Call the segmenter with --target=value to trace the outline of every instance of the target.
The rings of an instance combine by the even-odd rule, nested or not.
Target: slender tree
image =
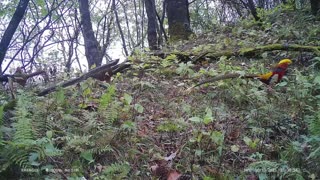
[[[123,31],[121,26],[120,21],[116,7],[116,1],[114,0],[112,0],[112,10],[114,11],[116,23],[118,27],[120,34],[122,42],[123,49],[125,53],[126,57],[127,56],[129,55],[126,44],[126,40],[125,40]]]
[[[319,13],[320,7],[320,0],[310,0],[311,6],[311,10],[314,15],[317,15]]]
[[[152,50],[154,50],[158,49],[158,43],[157,45],[158,40],[157,35],[157,28],[158,30],[157,23],[157,18],[156,11],[155,0],[144,0],[146,9],[146,11],[148,19],[148,27],[147,31],[149,48]]]
[[[79,0],[79,6],[81,17],[81,22],[82,32],[84,40],[85,46],[85,53],[87,60],[89,68],[91,68],[95,65],[96,66],[101,66],[103,56],[102,55],[101,49],[95,36],[93,30],[91,21],[89,8],[89,4],[88,0]]]
[[[0,66],[2,66],[2,63],[4,59],[6,53],[11,40],[18,27],[18,26],[24,15],[26,11],[29,1],[30,0],[20,0],[18,5],[9,24],[8,25],[7,29],[5,31],[0,43]]]
[[[251,13],[256,21],[259,21],[260,19],[257,12],[255,5],[253,0],[248,0],[248,6],[250,10]]]

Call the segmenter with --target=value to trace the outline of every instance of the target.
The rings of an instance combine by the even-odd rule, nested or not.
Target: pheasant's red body
[[[258,74],[258,79],[264,83],[270,85],[268,84],[279,83],[285,74],[287,69],[288,65],[292,63],[292,61],[288,59],[283,59],[285,60],[281,60],[273,70],[274,71],[265,74],[259,75]]]
[[[259,75],[258,78],[261,82],[268,84],[273,83],[279,83],[285,74],[287,70],[288,66],[288,65],[292,63],[291,60],[287,59],[283,59],[285,60],[280,61],[278,65],[272,71],[268,73]]]

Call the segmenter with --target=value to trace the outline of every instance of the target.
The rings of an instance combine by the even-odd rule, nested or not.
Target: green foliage
[[[124,96],[125,103],[126,105],[130,105],[133,99],[132,96],[128,95],[130,94],[125,93]]]
[[[250,138],[246,136],[243,138],[243,139],[247,146],[248,146],[252,149],[256,149],[258,144],[260,140],[259,139],[255,139],[253,140]]]
[[[83,151],[85,152],[81,152],[80,157],[81,157],[88,161],[88,163],[90,163],[94,162],[93,155],[90,151]]]
[[[210,123],[214,121],[214,119],[212,115],[212,110],[210,108],[206,108],[205,113],[206,113],[203,118],[195,117],[193,117],[189,118],[189,121],[196,123],[203,123],[204,125],[208,125]]]
[[[144,109],[144,107],[140,104],[138,103],[132,104],[133,100],[133,97],[130,95],[126,93],[125,93],[123,97],[124,101],[124,106],[123,110],[127,112],[128,112],[132,109],[133,109],[137,112],[139,113],[143,113]],[[143,88],[144,84],[148,84],[148,85],[146,85],[150,87],[152,86],[150,83],[145,82],[147,83],[141,82],[141,88]],[[149,83],[151,85],[149,86]]]
[[[110,87],[109,85],[107,92],[102,95],[100,99],[99,105],[99,109],[100,111],[104,110],[108,107],[112,100],[112,98],[115,94],[115,87],[116,86],[112,85]]]
[[[173,65],[177,60],[177,59],[176,55],[172,54],[168,56],[164,59],[162,60],[161,61],[161,66],[165,68]]]
[[[135,123],[131,121],[125,121],[121,126],[121,128],[129,132],[134,131],[132,132],[136,131],[137,128],[136,123]]]
[[[130,165],[126,162],[122,162],[118,163],[115,163],[108,166],[106,168],[103,172],[103,176],[100,177],[103,179],[114,179],[118,180],[122,179],[127,178],[127,176],[130,170]]]
[[[32,107],[32,103],[30,101],[31,97],[23,94],[23,95],[18,96],[18,99],[15,111],[15,115],[16,122],[14,125],[14,127],[16,130],[14,134],[13,141],[17,143],[30,143],[34,138],[34,134],[32,130],[31,118],[31,114],[29,110],[30,107]]]
[[[139,113],[143,113],[144,108],[143,107],[143,106],[139,104],[135,104],[134,107],[135,110]]]
[[[318,136],[320,137],[320,112],[318,111],[319,112],[315,112],[314,116],[312,117],[307,118],[309,122],[308,126],[309,132],[310,130],[311,135]]]
[[[214,3],[214,5],[209,5],[210,3],[199,2],[195,1],[194,3],[190,4],[189,9],[190,13],[190,17],[192,20],[191,22],[193,27],[199,32],[206,32],[216,28],[219,24],[219,18],[222,18],[219,13],[215,7],[216,6],[220,6]]]
[[[1,148],[4,144],[3,135],[4,131],[3,128],[4,128],[3,124],[4,110],[3,112],[4,106],[2,106],[4,105],[0,106],[0,151],[1,149]]]
[[[21,169],[29,168],[46,169],[47,177],[55,177],[52,170],[53,169],[77,169],[77,172],[72,172],[73,176],[80,177],[86,167],[96,162],[97,156],[103,156],[108,153],[109,159],[103,164],[115,161],[117,154],[124,146],[119,149],[116,147],[121,140],[125,144],[127,138],[130,133],[135,133],[137,128],[135,122],[129,121],[121,122],[114,124],[118,118],[119,113],[122,109],[122,102],[115,98],[117,88],[113,85],[109,86],[107,91],[103,93],[92,90],[86,84],[92,82],[88,81],[82,86],[83,91],[79,90],[74,92],[70,98],[65,94],[70,94],[68,90],[62,89],[59,90],[46,100],[32,96],[27,93],[23,92],[17,98],[17,104],[15,109],[14,118],[16,121],[14,125],[15,130],[12,136],[14,138],[5,141],[1,150],[1,168],[3,173],[9,171],[11,167],[16,166]],[[97,102],[98,110],[91,112],[78,107],[78,103],[86,106],[90,101]],[[50,158],[58,158],[63,157],[63,167],[54,167],[45,159]],[[142,112],[143,107],[136,104],[137,111]],[[95,93],[102,94],[98,99]]]
[[[61,106],[65,105],[66,101],[64,100],[66,99],[64,90],[63,88],[59,88],[59,89],[55,94],[56,102],[58,106]]]
[[[160,132],[180,132],[185,129],[185,124],[182,123],[182,122],[175,120],[173,121],[165,121],[158,125],[157,127],[157,131]]]
[[[312,165],[308,167],[307,163],[313,164],[319,161],[319,157],[320,151],[318,138],[319,132],[319,117],[317,109],[320,106],[318,97],[319,91],[317,71],[311,69],[316,66],[316,62],[314,65],[304,69],[307,74],[302,73],[297,70],[290,70],[290,76],[285,77],[282,82],[274,87],[270,94],[263,84],[255,80],[246,80],[238,79],[226,80],[212,84],[216,95],[218,104],[210,104],[213,113],[206,112],[208,117],[213,116],[214,121],[210,120],[206,124],[202,116],[193,116],[188,120],[196,125],[204,124],[209,125],[216,122],[222,123],[221,119],[230,119],[234,113],[239,114],[243,113],[237,121],[245,124],[251,129],[240,136],[244,144],[248,146],[253,152],[263,150],[260,152],[252,153],[250,157],[258,160],[258,162],[251,164],[248,168],[257,168],[256,172],[261,179],[265,179],[278,177],[287,178],[300,179],[307,176],[303,173],[307,168],[311,177],[317,174],[315,169]],[[245,74],[249,72],[255,74],[267,71],[262,68],[265,65],[252,63],[244,72],[239,66],[235,66],[227,59],[222,57],[216,66],[220,67],[214,70],[222,73],[235,71]],[[206,156],[205,142],[209,143],[207,136],[211,135],[224,142],[222,137],[209,131],[203,130],[194,134],[190,141],[197,145],[195,152],[200,159]],[[278,161],[265,161],[268,156],[264,153],[270,153],[269,145],[264,143],[268,138],[274,136],[279,140],[271,140],[271,144],[276,152],[281,154],[281,160],[288,161],[288,163],[278,163]],[[210,142],[220,146],[216,147],[217,153],[215,157],[207,157],[217,160],[223,154],[224,146],[216,141]],[[241,146],[235,145],[230,148],[231,151],[236,153],[241,151]],[[308,125],[308,131],[309,137],[300,138],[300,135],[307,132],[302,128]],[[281,133],[285,133],[287,138],[278,139]],[[285,147],[283,150],[277,149],[278,146]],[[219,110],[221,114],[230,113],[219,117]],[[281,172],[275,170],[278,168],[283,168]],[[204,99],[200,99],[201,102],[206,102]],[[310,153],[305,154],[308,148]],[[288,142],[293,144],[288,146]],[[306,163],[304,159],[309,159]],[[203,75],[207,72],[201,72]],[[208,98],[210,92],[208,92],[207,97]]]
[[[190,62],[187,63],[179,63],[179,67],[176,70],[177,74],[181,75],[182,76],[192,76],[194,73],[194,71],[190,68],[193,67],[193,64]]]
[[[286,164],[284,163],[278,163],[270,161],[264,160],[266,161],[261,161],[255,162],[250,164],[247,169],[244,170],[247,172],[255,173],[258,175],[259,179],[266,179],[280,177],[278,178],[291,179],[304,179],[300,170],[296,168],[292,168]]]
[[[7,171],[9,168],[17,166],[21,168],[21,171],[26,168],[38,168],[43,160],[47,157],[52,157],[61,155],[61,151],[55,148],[54,147],[49,132],[47,137],[43,137],[36,140],[36,135],[37,133],[34,129],[34,123],[32,119],[32,114],[34,110],[33,102],[36,99],[32,98],[32,94],[20,91],[17,97],[17,101],[16,106],[14,112],[15,118],[14,116],[15,123],[13,123],[14,131],[13,131],[12,139],[7,140],[4,145],[1,149],[0,157],[2,162],[1,169],[2,172]],[[25,172],[28,173],[28,171]]]
[[[0,126],[4,125],[3,124],[4,108],[4,107],[2,104],[0,107]]]

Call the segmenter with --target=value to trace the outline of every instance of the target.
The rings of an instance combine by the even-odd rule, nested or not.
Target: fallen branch
[[[53,91],[54,91],[59,87],[67,87],[75,84],[87,79],[91,77],[102,81],[110,82],[110,79],[113,74],[123,71],[125,69],[130,66],[130,65],[126,63],[126,61],[120,64],[116,64],[119,62],[119,59],[118,59],[109,63],[96,68],[91,70],[88,72],[84,74],[79,77],[72,79],[57,85],[55,85],[44,90],[39,93],[38,92],[38,96],[43,96],[48,94]]]
[[[46,82],[48,79],[46,72],[42,70],[37,71],[29,74],[22,72],[21,68],[17,68],[17,71],[13,74],[4,74],[0,76],[0,82],[10,83],[15,82],[22,86],[26,86],[25,85],[28,79],[38,75],[44,75]]]
[[[164,58],[169,55],[173,55],[172,54],[176,55],[179,60],[185,62],[185,61],[189,61],[196,62],[204,59],[205,58],[214,59],[212,60],[217,59],[223,56],[229,57],[234,56],[254,57],[267,51],[272,51],[279,50],[290,51],[309,52],[313,53],[317,56],[320,56],[320,46],[307,46],[296,44],[271,44],[269,45],[259,46],[252,48],[242,48],[238,50],[229,50],[219,51],[212,49],[213,50],[208,50],[199,54],[190,53],[182,52],[176,52],[170,53],[166,52],[161,52],[157,51],[151,55],[158,56]]]
[[[264,52],[269,51],[279,50],[292,51],[311,52],[315,54],[316,56],[320,56],[320,47],[318,46],[307,46],[295,44],[272,44],[270,45],[260,46],[253,48],[243,48],[237,51],[223,51],[219,52],[213,51],[207,51],[198,55],[192,59],[192,62],[195,62],[205,57],[212,59],[216,59],[222,56],[230,57],[233,56],[238,56],[253,57]]]
[[[240,51],[238,51],[239,55],[250,56],[255,56],[256,54],[260,54],[266,51],[283,50],[294,51],[311,52],[318,56],[320,56],[320,47],[318,46],[307,46],[295,44],[270,44],[272,45],[259,46],[255,48],[240,49]]]

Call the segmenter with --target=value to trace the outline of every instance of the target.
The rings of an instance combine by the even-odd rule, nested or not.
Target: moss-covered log
[[[308,46],[293,44],[270,44],[272,45],[259,46],[255,48],[240,49],[240,51],[238,51],[239,55],[250,56],[254,56],[258,54],[260,54],[266,51],[283,50],[293,51],[312,52],[318,56],[320,56],[320,47],[318,46]]]
[[[269,45],[259,46],[252,48],[242,48],[238,50],[229,50],[219,51],[212,49],[214,50],[208,50],[204,52],[198,54],[183,52],[164,53],[160,52],[155,53],[152,55],[156,55],[165,58],[165,56],[172,54],[175,54],[181,61],[185,61],[189,59],[193,62],[196,62],[201,60],[205,58],[208,58],[213,60],[221,57],[222,56],[230,57],[232,56],[236,56],[253,57],[263,53],[267,51],[273,51],[278,50],[289,51],[310,52],[317,56],[320,56],[320,46],[308,46],[296,44],[271,44]]]

